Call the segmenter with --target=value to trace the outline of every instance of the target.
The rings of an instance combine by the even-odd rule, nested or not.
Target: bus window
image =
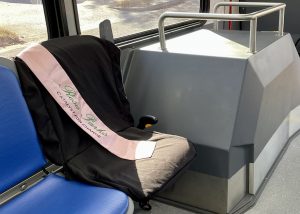
[[[118,38],[152,29],[157,28],[159,16],[165,11],[188,12],[199,12],[200,3],[199,0],[77,0],[77,4],[81,33],[99,36],[99,23],[107,18],[111,21],[114,38]],[[167,25],[173,24],[184,21],[182,19],[168,19],[165,24]]]
[[[4,0],[0,2],[0,57],[12,57],[16,55],[21,50],[30,43],[35,42],[39,42],[47,39],[47,31],[43,7],[41,0]]]

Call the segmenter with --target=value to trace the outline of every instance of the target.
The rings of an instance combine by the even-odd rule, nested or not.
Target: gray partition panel
[[[258,119],[253,143],[254,145],[254,152],[253,161],[256,159],[271,137],[282,122],[288,115],[290,111],[299,105],[300,101],[300,95],[299,91],[300,83],[300,66],[299,57],[292,42],[290,35],[287,35],[260,52],[249,58],[249,63],[254,72],[259,76],[260,82],[264,87]]]
[[[248,193],[255,194],[289,137],[300,128],[300,121],[293,120],[293,130],[289,130],[289,113],[296,107],[300,105],[300,61],[289,33],[280,38],[275,32],[257,32],[257,54],[250,54],[248,50],[249,32],[231,31],[222,31],[217,33],[206,30],[200,30],[167,40],[167,52],[162,52],[157,43],[132,52],[124,62],[124,75],[125,89],[131,105],[131,109],[136,121],[141,115],[148,114],[156,115],[159,119],[159,123],[154,129],[159,131],[184,136],[194,143],[198,155],[192,164],[189,173],[185,174],[173,187],[160,194],[165,200],[177,201],[182,206],[188,206],[212,211],[220,213],[228,213]],[[207,188],[215,181],[214,188]]]
[[[159,119],[159,124],[154,128],[159,131],[184,136],[194,143],[198,152],[198,157],[192,165],[193,170],[212,175],[229,178],[243,166],[255,160],[280,124],[290,111],[300,104],[300,97],[296,90],[300,90],[299,59],[289,34],[282,37],[273,32],[259,32],[257,36],[258,40],[257,47],[259,51],[255,54],[250,54],[247,48],[248,32],[231,31],[223,31],[216,33],[206,30],[199,30],[167,41],[168,52],[161,52],[158,43],[133,51],[127,60],[124,73],[125,89],[131,104],[131,109],[136,121],[141,115],[148,114],[156,115]]]
[[[194,143],[216,148],[223,150],[229,150],[239,99],[246,64],[246,60],[240,59],[220,58],[222,57],[215,58],[211,57],[165,53],[149,52],[141,50],[137,50],[133,55],[132,62],[125,84],[128,97],[130,101],[133,114],[137,119],[142,115],[147,113],[159,116],[160,121],[157,127],[160,131],[181,135],[187,137]]]

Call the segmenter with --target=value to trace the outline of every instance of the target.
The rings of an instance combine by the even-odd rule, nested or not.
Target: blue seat
[[[19,84],[14,73],[6,68],[0,67],[0,171],[1,169],[0,178],[0,192],[2,192],[39,171],[46,163],[38,143],[36,132],[27,106],[21,92]]]
[[[38,142],[37,134],[36,134],[32,119],[24,99],[17,79],[14,73],[7,68],[0,66],[0,163],[0,203],[9,189],[10,189],[41,170],[46,164],[45,160]],[[127,212],[129,201],[128,196],[121,192],[116,190],[92,186],[87,184],[66,180],[62,177],[52,174],[47,176],[35,185],[0,206],[0,213],[16,213],[20,214],[25,213],[100,213],[119,214]]]
[[[70,214],[74,213],[79,214],[94,214],[98,213],[105,214],[119,214],[126,213],[128,206],[127,196],[123,193],[119,191],[105,188],[96,187],[76,182],[66,181],[65,179],[55,175],[49,175],[47,178],[40,182],[32,188],[23,193],[14,199],[6,203],[5,206],[0,207],[0,213],[15,214],[25,214],[34,213],[53,214],[66,213]]]

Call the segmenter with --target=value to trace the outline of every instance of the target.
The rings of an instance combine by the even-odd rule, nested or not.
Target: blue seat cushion
[[[128,196],[117,190],[93,186],[72,181],[65,180],[64,178],[55,175],[51,175],[27,191],[21,194],[7,203],[0,207],[0,213],[19,214],[33,214],[37,213],[50,214],[58,214],[63,213],[74,214],[72,213],[81,214],[122,214],[127,212],[128,206]]]
[[[46,163],[41,150],[33,122],[27,106],[21,91],[19,83],[15,74],[10,70],[0,65],[0,141],[0,193],[1,193],[25,179],[41,169]]]

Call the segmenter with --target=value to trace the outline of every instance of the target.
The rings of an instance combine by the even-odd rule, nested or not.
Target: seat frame
[[[20,182],[14,186],[10,188],[4,192],[0,194],[0,206],[4,204],[10,200],[14,198],[23,192],[32,187],[40,181],[47,177],[50,174],[54,174],[56,173],[63,168],[62,166],[58,166],[54,164],[48,164],[40,170],[32,175],[26,179]]]

